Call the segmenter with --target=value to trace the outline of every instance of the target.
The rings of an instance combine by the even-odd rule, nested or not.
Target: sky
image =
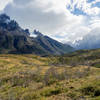
[[[37,29],[39,30],[46,35],[53,37],[55,39],[64,43],[75,43],[75,41],[81,40],[88,34],[94,34],[99,33],[100,29],[100,0],[0,0],[0,12],[2,13],[6,13],[18,22],[21,27],[25,28],[29,28],[31,32],[35,29]],[[98,32],[96,31],[95,32],[93,31],[91,30],[95,30],[98,28]],[[94,32],[95,33],[92,33],[90,32]]]

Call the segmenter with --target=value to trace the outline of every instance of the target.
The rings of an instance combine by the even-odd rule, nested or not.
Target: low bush
[[[39,100],[41,99],[38,99],[42,97],[37,93],[33,93],[35,92],[31,93],[30,92],[28,93],[23,94],[20,100]]]
[[[81,92],[85,95],[89,95],[93,97],[100,96],[100,88],[93,86],[89,85],[91,86],[87,86],[81,89]]]
[[[44,89],[41,93],[41,95],[46,97],[49,96],[60,94],[62,92],[60,88],[48,88]]]

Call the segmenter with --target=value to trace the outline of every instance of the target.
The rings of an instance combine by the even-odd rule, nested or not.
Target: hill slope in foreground
[[[32,55],[0,55],[0,99],[3,100],[100,100],[100,71],[99,64],[100,58],[99,53],[100,55],[100,50],[93,50],[89,51],[83,50],[84,51],[79,51],[69,55],[60,56],[52,57],[43,57]]]

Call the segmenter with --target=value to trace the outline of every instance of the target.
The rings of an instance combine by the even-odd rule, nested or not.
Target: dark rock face
[[[0,15],[0,27],[1,27],[8,30],[8,31],[12,31],[17,29],[18,27],[19,29],[19,26],[17,22],[13,20],[10,20],[10,17],[5,14],[1,14],[3,15]]]
[[[25,29],[26,34],[29,35],[30,35],[29,29]]]
[[[35,29],[33,33],[34,34],[38,36],[43,36],[43,34]]]
[[[49,36],[44,36],[43,34],[38,31],[34,30],[34,34],[38,36],[36,38],[32,37],[30,37],[30,33],[28,29],[25,29],[25,30],[20,27],[16,21],[10,19],[10,17],[5,14],[1,14],[3,15],[0,15],[0,53],[6,53],[23,54],[31,54],[46,55],[50,54],[55,55],[53,54],[57,55],[67,53],[73,51],[73,48],[71,46],[67,45],[65,45],[48,37]]]
[[[48,52],[52,54],[58,55],[68,53],[68,52],[72,52],[74,50],[71,46],[63,44],[47,36],[37,36],[36,40],[38,41],[40,45],[42,45],[43,48]]]
[[[7,20],[10,20],[10,17],[5,14],[1,14],[0,17],[0,23],[6,23]]]
[[[13,20],[9,22],[8,25],[7,29],[10,31],[13,31],[19,28],[19,26],[16,21]]]

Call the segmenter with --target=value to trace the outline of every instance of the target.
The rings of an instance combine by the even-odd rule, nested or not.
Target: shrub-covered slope
[[[62,57],[43,57],[32,55],[0,55],[0,99],[3,100],[100,100],[100,68],[97,68],[93,66],[86,64],[88,65],[83,65],[79,63],[76,66],[76,61],[74,60],[72,64],[68,64],[70,63],[67,61],[68,63],[62,62]],[[94,51],[95,57],[98,55],[99,50],[95,51],[94,50],[92,51],[85,51],[81,53],[80,51],[75,53],[72,55],[70,55],[64,56],[64,59],[74,59],[76,58],[75,57],[84,55],[83,58],[84,56],[88,57],[88,56],[93,54]],[[91,58],[93,62],[94,61],[96,60]],[[58,62],[59,59],[59,64]],[[77,54],[78,52],[78,56]]]

